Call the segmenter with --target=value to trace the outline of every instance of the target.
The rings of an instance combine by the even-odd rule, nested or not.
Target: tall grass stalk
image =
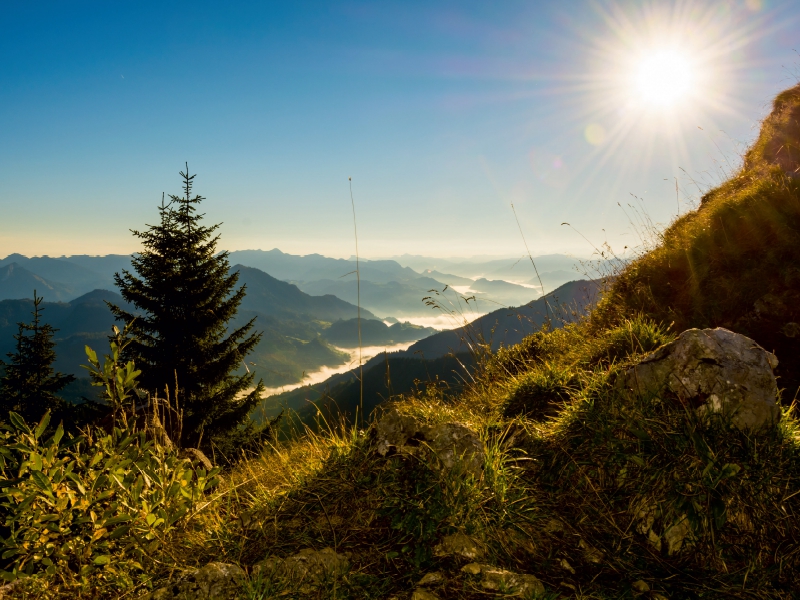
[[[357,297],[357,324],[359,351],[359,379],[360,387],[359,410],[359,416],[357,416],[355,422],[357,427],[359,418],[363,421],[363,372],[362,349],[361,323],[360,302],[360,270],[358,244],[356,216],[352,187],[352,177],[348,177],[354,226],[354,232],[356,255]]]
[[[546,314],[549,320],[550,309],[545,290],[540,276],[526,241],[514,206],[512,201],[511,207],[517,224],[530,261],[533,267],[542,291],[542,297],[544,297]]]

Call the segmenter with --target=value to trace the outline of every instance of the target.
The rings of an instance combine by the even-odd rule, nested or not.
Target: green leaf
[[[644,467],[646,466],[645,462],[640,456],[636,455],[627,455],[626,458],[640,467]]]
[[[125,535],[130,531],[131,527],[130,525],[123,525],[115,528],[113,532],[107,536],[109,540],[117,539]]]
[[[35,484],[42,490],[52,495],[52,486],[50,481],[42,472],[37,470],[31,472],[31,476]]]
[[[47,410],[41,419],[34,433],[35,440],[37,440],[42,436],[46,429],[50,421],[50,410]]]
[[[85,352],[90,363],[94,365],[99,364],[96,352],[91,348],[87,344],[85,347]]]
[[[30,456],[29,463],[32,471],[41,471],[43,465],[42,461],[42,457],[36,452],[32,452]]]
[[[93,563],[96,565],[102,566],[103,565],[107,565],[111,560],[111,556],[109,555],[100,555],[96,557],[95,556]]]
[[[726,463],[722,468],[720,476],[720,479],[730,478],[735,476],[741,471],[741,467],[737,464],[730,463]]]
[[[103,523],[103,527],[108,527],[114,525],[125,522],[129,521],[132,519],[131,515],[123,514],[118,516],[110,518]]]
[[[53,445],[57,446],[62,438],[64,433],[63,424],[59,422],[59,425],[57,429],[52,438],[53,444]]]
[[[629,427],[628,430],[635,436],[639,439],[643,441],[649,441],[652,439],[647,432],[641,429],[634,427]]]
[[[20,431],[30,432],[30,430],[22,417],[17,413],[13,411],[9,411],[9,419],[16,429]]]

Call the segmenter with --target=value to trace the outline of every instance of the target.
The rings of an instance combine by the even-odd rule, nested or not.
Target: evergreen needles
[[[61,408],[63,400],[56,395],[66,386],[74,380],[74,376],[54,372],[52,365],[56,358],[53,336],[56,331],[51,325],[41,323],[42,297],[37,297],[34,289],[33,310],[33,321],[29,323],[18,323],[19,331],[14,337],[16,344],[16,352],[8,354],[9,362],[0,361],[5,368],[5,373],[0,380],[0,414],[7,415],[9,411],[15,411],[30,421],[38,421],[46,411]]]
[[[236,288],[238,273],[229,273],[228,252],[216,252],[219,224],[208,226],[202,224],[203,215],[196,212],[196,207],[205,198],[192,194],[193,175],[189,175],[188,167],[182,173],[184,192],[182,196],[170,195],[170,202],[159,207],[160,223],[142,231],[132,231],[143,242],[144,250],[132,259],[134,273],[125,270],[114,277],[123,298],[141,311],[142,316],[110,304],[115,316],[128,324],[135,338],[125,351],[143,372],[142,387],[152,394],[164,392],[171,388],[180,395],[183,423],[181,440],[174,440],[184,446],[200,446],[203,439],[231,432],[246,420],[248,414],[261,398],[263,387],[261,380],[254,386],[254,373],[235,375],[235,371],[260,340],[261,334],[252,332],[254,318],[238,329],[228,332],[227,325],[235,315],[245,293],[245,286]]]

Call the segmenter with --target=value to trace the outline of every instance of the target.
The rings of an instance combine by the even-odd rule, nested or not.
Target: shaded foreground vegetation
[[[139,533],[154,513],[128,499],[138,458],[115,462],[103,483],[115,478],[121,484],[102,500],[106,517],[128,503],[127,521],[97,523],[75,494],[92,476],[76,466],[96,448],[85,444],[55,471],[75,461],[74,478],[44,481],[45,462],[56,458],[32,448],[24,423],[9,426],[2,505],[6,549],[22,521],[53,535],[52,552],[63,557],[55,569],[24,544],[3,555],[5,573],[27,569],[36,576],[22,579],[12,594],[21,597],[108,597],[122,593],[133,597],[160,586],[177,573],[214,561],[240,564],[249,573],[239,593],[244,598],[409,598],[424,573],[441,572],[445,583],[431,584],[430,591],[444,600],[501,597],[514,590],[488,590],[462,569],[464,562],[434,550],[447,534],[464,533],[480,545],[484,563],[535,576],[546,586],[542,598],[797,598],[800,575],[800,429],[793,400],[800,380],[794,298],[800,297],[799,246],[800,184],[782,152],[796,148],[800,87],[783,94],[739,173],[706,196],[698,210],[673,223],[656,249],[624,268],[590,317],[559,329],[545,328],[511,347],[477,353],[473,379],[455,394],[444,394],[440,385],[423,386],[414,394],[392,398],[391,409],[425,424],[460,422],[478,434],[486,453],[481,470],[443,469],[432,454],[378,454],[373,429],[330,422],[313,430],[299,427],[290,441],[272,443],[229,469],[215,488],[189,491],[211,475],[189,459],[182,459],[187,504],[169,518],[169,529],[152,533],[152,548],[141,543]],[[722,417],[702,419],[666,394],[630,394],[617,385],[619,372],[691,327],[723,326],[751,336],[778,356],[783,415],[776,427],[757,433],[733,429]],[[268,556],[287,557],[307,548],[330,548],[349,559],[349,570],[310,585],[254,568]],[[108,559],[88,560],[85,549],[63,542],[58,501],[71,506],[82,526],[116,540]],[[120,434],[116,437],[144,451],[152,438]],[[141,485],[152,495],[161,483],[153,476]],[[176,452],[153,442],[159,457],[173,457]],[[788,142],[775,145],[774,138],[790,134]]]

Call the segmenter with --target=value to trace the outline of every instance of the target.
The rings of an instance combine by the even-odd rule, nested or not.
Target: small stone
[[[318,551],[311,549],[305,549],[283,560],[277,557],[269,557],[254,568],[256,572],[261,571],[297,581],[301,580],[314,584],[320,583],[330,577],[334,577],[347,571],[350,565],[347,557],[337,553],[332,548],[325,548]]]
[[[784,325],[781,331],[786,337],[793,338],[800,336],[800,324],[793,322],[789,322]]]
[[[662,547],[662,542],[660,537],[651,529],[647,532],[647,540],[654,548],[657,552],[660,552]]]
[[[544,531],[551,534],[558,533],[563,533],[565,529],[563,522],[554,518],[550,518],[544,527]]]
[[[483,549],[478,542],[466,534],[461,533],[457,533],[444,537],[441,543],[434,548],[434,553],[436,557],[454,556],[470,560],[474,560],[482,557],[484,553]]]
[[[148,600],[235,600],[238,596],[245,573],[240,567],[231,564],[212,562],[201,568],[190,572],[172,581],[166,586],[144,597]]]
[[[508,592],[519,594],[542,594],[545,590],[543,583],[534,576],[525,574],[518,574],[505,570],[493,568],[483,569],[483,579],[481,585],[486,589],[495,591]]]
[[[439,596],[423,588],[417,588],[411,595],[411,600],[440,600]]]
[[[586,542],[582,538],[579,542],[579,547],[583,552],[584,557],[587,561],[596,564],[600,564],[603,560],[603,553]]]
[[[443,574],[437,571],[438,572],[431,572],[424,575],[422,579],[418,582],[418,586],[425,586],[436,585],[444,582],[445,578]]]
[[[561,559],[560,562],[560,566],[565,570],[574,575],[576,572],[575,570],[566,559]]]
[[[688,538],[690,538],[692,531],[690,522],[686,515],[681,515],[675,523],[664,532],[664,538],[667,544],[667,553],[671,556],[679,552]]]
[[[479,575],[485,567],[477,563],[469,563],[461,568],[461,572],[463,572],[472,575]]]
[[[375,425],[375,449],[379,455],[386,456],[394,451],[399,454],[414,455],[430,451],[435,455],[443,468],[450,470],[457,468],[463,473],[478,478],[482,472],[486,456],[484,446],[478,434],[465,425],[457,422],[442,423],[432,426],[424,425],[411,416],[401,414],[396,407],[390,407]]]
[[[413,417],[401,414],[396,408],[392,407],[386,411],[377,423],[375,427],[376,435],[376,450],[381,456],[385,456],[393,449],[397,450],[404,446],[420,432],[420,425]]]
[[[23,579],[18,579],[10,583],[0,586],[0,600],[11,600],[19,590],[20,587],[24,581]]]
[[[650,591],[650,588],[648,584],[642,580],[638,580],[632,584],[632,588],[634,592],[639,593],[645,593]]]

